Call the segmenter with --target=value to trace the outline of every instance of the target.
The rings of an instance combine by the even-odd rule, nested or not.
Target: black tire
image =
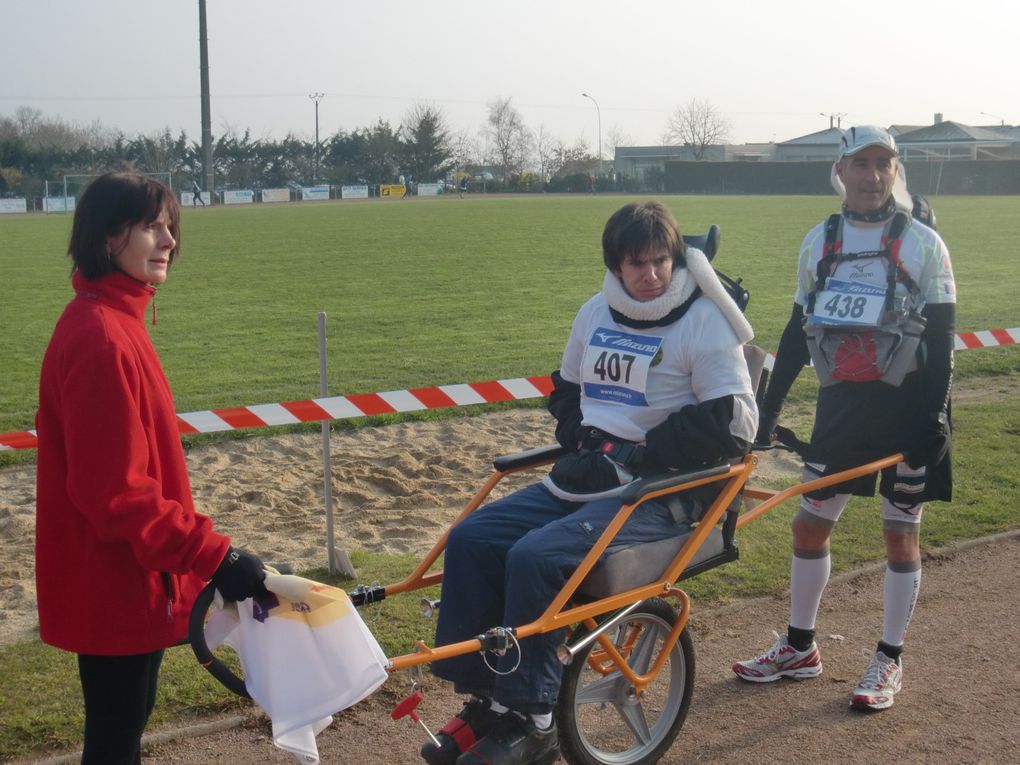
[[[693,690],[695,663],[694,648],[686,627],[675,644],[665,665],[640,699],[635,697],[632,685],[606,660],[611,671],[596,671],[589,660],[594,653],[596,666],[601,648],[597,640],[580,652],[564,672],[556,713],[562,756],[571,765],[633,765],[657,762],[674,742],[686,718]],[[676,622],[677,614],[664,599],[653,598],[643,602],[620,624],[607,631],[606,635],[618,646],[632,640],[634,648],[626,657],[636,674],[644,674],[659,654],[664,640]],[[582,627],[570,638],[573,643],[589,632]]]

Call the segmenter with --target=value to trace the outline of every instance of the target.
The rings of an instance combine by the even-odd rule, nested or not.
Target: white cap
[[[889,132],[883,128],[871,125],[853,126],[846,131],[841,140],[839,158],[850,156],[865,148],[872,146],[881,146],[890,151],[893,155],[898,156],[895,140]]]
[[[830,181],[833,188],[845,203],[847,190],[838,174],[839,161],[871,146],[882,146],[898,157],[895,141],[891,134],[883,128],[871,125],[862,125],[849,128],[842,137],[839,158],[833,163],[830,173]],[[906,173],[902,163],[898,163],[897,172],[893,185],[893,195],[899,208],[909,211],[912,209],[912,200],[906,184]]]

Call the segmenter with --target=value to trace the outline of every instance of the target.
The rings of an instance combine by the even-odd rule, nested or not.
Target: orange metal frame
[[[760,501],[756,506],[740,515],[735,526],[739,529],[792,497],[876,472],[904,460],[902,454],[896,454],[854,468],[778,491],[751,487],[747,483],[758,461],[757,455],[750,454],[739,464],[724,472],[665,489],[649,492],[633,503],[623,505],[609,525],[594,544],[557,596],[536,620],[513,629],[518,639],[582,623],[590,629],[597,627],[596,617],[654,596],[677,598],[679,602],[679,616],[655,662],[646,674],[637,676],[625,661],[632,644],[626,642],[619,648],[603,634],[596,637],[602,652],[593,652],[588,660],[597,671],[608,671],[606,661],[611,662],[635,687],[638,694],[657,676],[686,625],[690,611],[689,597],[674,584],[738,494],[746,499]],[[725,482],[725,486],[669,566],[656,581],[594,602],[572,605],[571,601],[581,584],[634,511],[648,500],[714,482]],[[389,658],[388,670],[392,672],[481,650],[483,644],[476,638],[433,648],[418,640],[415,653]],[[383,587],[386,597],[442,583],[443,571],[428,572],[445,549],[449,528],[405,580]],[[552,459],[493,473],[465,507],[452,526],[479,508],[497,484],[508,475],[550,464]]]

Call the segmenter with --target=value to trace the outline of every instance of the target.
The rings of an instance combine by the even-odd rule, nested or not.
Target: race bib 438
[[[616,402],[633,406],[647,406],[647,387],[648,371],[660,350],[663,338],[630,334],[600,327],[595,330],[590,339],[582,361],[581,378],[585,395],[589,398]]]
[[[810,319],[811,323],[832,326],[867,326],[872,327],[880,325],[885,303],[886,288],[865,283],[844,281],[830,278],[826,281],[825,288],[818,293],[815,300],[814,312]]]

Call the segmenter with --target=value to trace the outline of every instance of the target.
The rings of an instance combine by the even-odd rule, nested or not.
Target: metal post
[[[599,105],[595,99],[590,95],[586,93],[582,93],[581,95],[591,100],[595,106],[597,111],[598,141],[599,172],[601,172],[602,157],[603,157],[601,134],[601,118]]]
[[[214,185],[213,151],[212,147],[208,44],[205,0],[199,0],[200,67],[201,110],[202,157],[204,186],[206,191],[213,191]]]
[[[356,578],[356,572],[346,550],[336,551],[334,537],[330,437],[329,421],[325,419],[322,423],[322,446],[324,481],[324,499],[326,514],[327,554],[327,567],[330,574],[338,573],[350,579]],[[320,395],[325,398],[328,394],[326,342],[326,312],[319,312],[318,321]]]
[[[313,186],[317,181],[319,158],[319,103],[326,94],[318,93],[309,94],[309,98],[313,100],[315,105],[315,143],[313,155],[313,179],[312,177]]]
[[[334,535],[333,530],[333,514],[329,420],[324,420],[321,425],[322,431],[322,447],[324,478],[324,498],[326,514],[327,554],[327,566],[331,575],[336,572]],[[318,312],[318,323],[320,395],[325,398],[328,394],[326,348],[325,312]]]

